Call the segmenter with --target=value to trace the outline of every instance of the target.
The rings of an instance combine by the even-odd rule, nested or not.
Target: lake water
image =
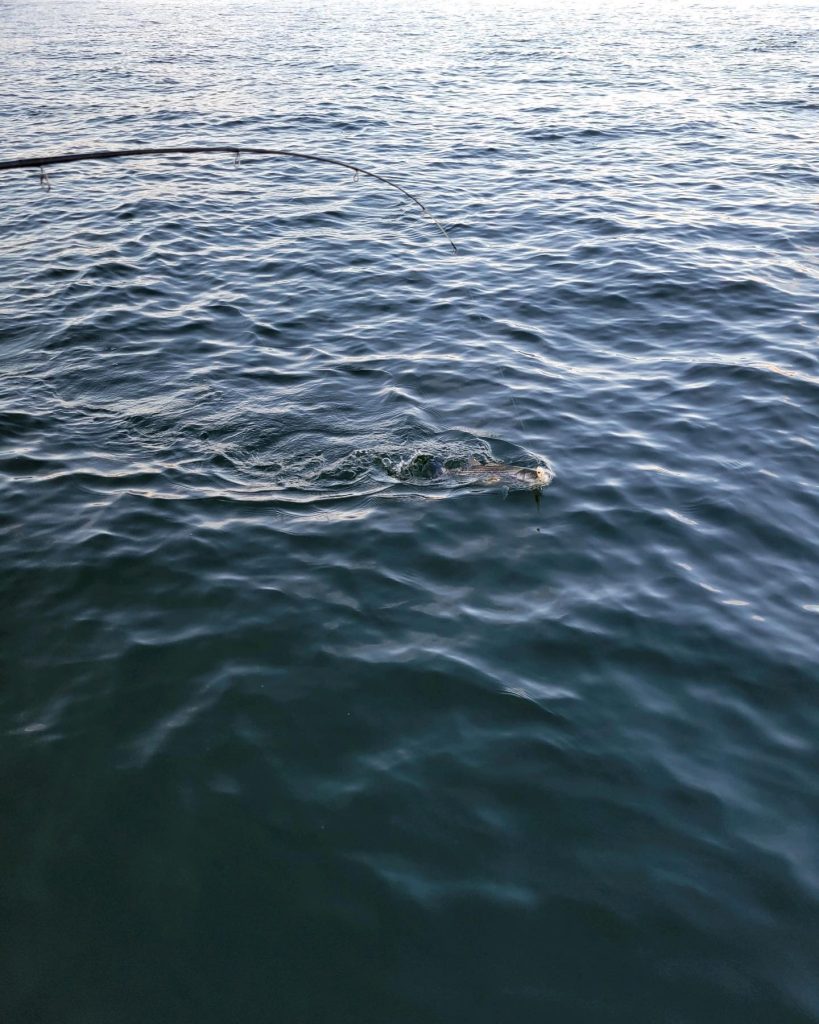
[[[280,158],[174,157],[53,167],[47,193],[33,171],[0,173],[0,810],[0,1011],[8,1024],[541,1024],[805,1024],[819,1020],[819,283],[819,8],[814,4],[671,4],[474,2],[18,3],[0,4],[0,158],[134,145],[249,145],[297,149],[359,163],[414,191],[450,229],[459,253],[398,192],[340,169]],[[555,472],[542,494],[457,471],[492,461]]]

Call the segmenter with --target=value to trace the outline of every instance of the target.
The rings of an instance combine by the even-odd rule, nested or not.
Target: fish
[[[445,469],[442,475],[466,479],[493,485],[501,485],[509,488],[532,487],[543,487],[548,485],[553,477],[553,472],[542,464],[532,468],[497,462],[493,463],[482,463],[474,462],[462,467]]]
[[[493,487],[499,487],[506,493],[513,491],[529,491],[533,496],[536,504],[539,508],[542,491],[553,480],[553,471],[542,464],[532,468],[499,462],[485,463],[471,461],[461,467],[445,467],[441,475],[445,480],[450,479],[466,485]]]
[[[427,480],[435,482],[455,481],[470,484],[504,487],[509,490],[539,490],[551,483],[554,473],[548,466],[540,465],[528,467],[501,462],[484,462],[471,458],[465,461],[453,460],[446,462],[439,457],[420,453],[400,467],[399,478],[406,480]]]

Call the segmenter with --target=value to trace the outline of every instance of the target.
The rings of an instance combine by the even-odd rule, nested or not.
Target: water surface
[[[459,254],[397,193],[339,170],[291,161],[174,158],[53,168],[47,193],[30,170],[0,177],[0,608],[0,760],[3,1019],[47,1024],[223,1022],[673,1024],[802,1024],[819,1019],[816,963],[819,898],[819,483],[819,295],[816,146],[819,129],[819,16],[814,5],[473,3],[13,3],[0,8],[1,157],[95,147],[186,144],[277,146],[328,154],[372,168],[414,190],[451,229]],[[538,504],[528,490],[403,472],[421,456],[458,467],[479,460],[555,470]]]

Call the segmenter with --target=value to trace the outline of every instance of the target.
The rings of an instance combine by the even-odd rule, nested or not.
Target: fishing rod
[[[253,147],[219,146],[169,146],[159,147],[87,151],[44,156],[32,156],[0,161],[0,171],[20,169],[39,169],[41,186],[49,191],[51,187],[45,168],[56,165],[87,161],[115,159],[127,157],[228,153],[234,155],[234,165],[238,166],[241,155],[245,154],[299,159],[337,166],[368,177],[395,189],[417,206],[436,226],[454,251],[458,251],[447,230],[418,197],[393,180],[378,173],[336,158],[288,150]]]

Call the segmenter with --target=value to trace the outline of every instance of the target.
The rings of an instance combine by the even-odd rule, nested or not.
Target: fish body
[[[516,490],[527,489],[539,489],[548,485],[553,478],[553,472],[547,467],[541,465],[531,468],[500,462],[482,462],[476,459],[470,459],[461,464],[454,462],[448,464],[438,457],[426,455],[418,455],[402,467],[401,475],[403,479],[427,480],[444,482],[448,480],[477,485],[498,486]]]
[[[511,487],[542,487],[550,483],[553,475],[546,467],[540,466],[532,468],[502,463],[481,463],[475,462],[464,467],[445,470],[443,475],[496,485]]]

